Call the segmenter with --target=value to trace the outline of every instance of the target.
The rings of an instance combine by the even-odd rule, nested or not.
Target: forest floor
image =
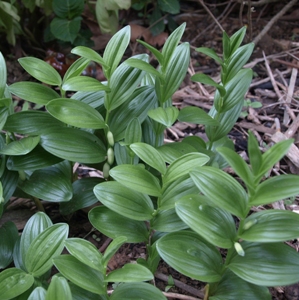
[[[298,131],[299,123],[299,92],[297,75],[299,64],[299,2],[296,3],[282,15],[279,15],[290,1],[281,1],[255,7],[249,15],[247,5],[243,7],[236,1],[207,1],[221,4],[208,4],[204,7],[198,2],[184,1],[181,6],[181,13],[174,17],[177,23],[187,22],[186,30],[182,40],[190,43],[191,49],[191,61],[187,76],[181,87],[175,94],[173,98],[173,104],[179,108],[189,105],[197,106],[206,110],[212,106],[214,89],[192,82],[189,78],[195,73],[202,72],[211,76],[217,81],[220,73],[220,66],[207,57],[195,51],[196,47],[207,47],[212,48],[218,53],[222,52],[221,40],[222,36],[222,27],[230,36],[244,25],[248,26],[246,42],[254,41],[256,45],[254,52],[246,67],[252,68],[254,72],[254,78],[246,97],[248,105],[244,107],[244,112],[229,135],[233,140],[239,154],[246,158],[248,130],[251,130],[258,139],[262,150],[285,138],[294,138],[293,153],[289,153],[272,171],[275,175],[286,173],[299,174],[299,135]],[[156,286],[166,293],[168,299],[203,299],[203,284],[180,274],[162,262],[155,277]],[[86,209],[77,212],[68,218],[62,216],[59,212],[59,207],[56,203],[43,202],[46,211],[55,223],[61,221],[70,223],[70,236],[84,238],[92,242],[102,251],[106,248],[111,239],[94,230],[88,220]],[[54,63],[51,59],[47,58],[46,49],[39,51],[33,49],[22,43],[17,43],[16,47],[7,59],[8,77],[8,84],[30,78],[14,59],[24,55],[40,57]],[[6,212],[0,220],[0,225],[7,220],[13,220],[20,231],[24,228],[26,221],[37,210],[31,201],[24,199],[14,199]],[[126,24],[132,24],[132,36],[137,37],[142,35],[145,40],[161,47],[166,39],[167,32],[158,37],[152,37],[143,26],[147,27],[133,10],[120,13]],[[125,244],[110,262],[109,267],[112,270],[145,255],[145,244]],[[183,123],[177,123],[165,134],[165,142],[178,141],[187,135],[198,135],[205,138],[202,126]],[[270,289],[274,299],[285,299],[292,300],[299,299],[299,284],[288,287],[278,287]],[[84,20],[94,31],[95,49],[101,53],[108,40],[107,36],[101,35],[98,31],[95,21],[85,15]],[[292,201],[275,203],[269,208],[289,209],[299,214],[299,204],[298,199]],[[133,39],[126,54],[127,57],[146,50],[137,43]],[[175,281],[169,290],[165,290],[170,275]],[[295,240],[288,243],[298,251],[299,247],[299,242]],[[102,73],[97,69],[97,78],[101,79]],[[58,49],[65,55],[69,49]],[[254,108],[255,104],[260,103],[259,108]],[[96,174],[87,174],[83,176],[93,176]],[[16,109],[21,108],[19,103]],[[262,32],[266,28],[268,32]]]

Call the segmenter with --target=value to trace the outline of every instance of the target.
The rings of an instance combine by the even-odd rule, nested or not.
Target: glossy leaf
[[[79,91],[72,95],[71,99],[75,99],[85,103],[89,105],[94,108],[98,109],[104,106],[104,99],[105,93],[104,91],[90,92],[81,92]]]
[[[45,300],[58,300],[56,299],[73,300],[70,288],[67,281],[64,277],[60,276],[54,275],[51,280],[51,282],[48,288],[46,295]]]
[[[53,117],[49,114],[45,112],[39,111],[22,111],[9,116],[5,125],[4,130],[11,132],[16,132],[22,134],[36,135],[45,134],[54,130],[58,131],[66,125],[64,124]]]
[[[158,288],[157,288],[151,284],[142,282],[133,282],[131,283],[123,283],[117,286],[113,293],[112,294],[109,299],[112,300],[135,299],[152,300],[154,299],[157,300],[167,300],[167,299]]]
[[[172,232],[182,230],[188,228],[188,225],[181,220],[178,216],[175,210],[176,209],[170,209],[166,210],[159,210],[157,214],[155,216],[151,221],[151,228],[158,231],[163,232]]]
[[[201,201],[197,201],[196,197],[193,199],[191,196],[190,199],[183,199],[177,202],[176,203],[175,208],[178,215],[190,228],[196,232],[206,240],[210,243],[218,247],[223,248],[231,248],[236,237],[236,231],[235,224],[234,220],[231,215],[222,209],[201,203]]]
[[[295,196],[299,194],[299,176],[295,175],[287,174],[289,175],[282,175],[273,177],[266,180],[259,185],[258,186],[254,195],[250,200],[250,205],[258,205],[272,203],[276,201]]]
[[[81,178],[77,180],[72,183],[73,196],[71,200],[66,202],[63,202],[59,204],[60,208],[60,212],[64,215],[72,214],[74,212],[78,210],[83,208],[88,207],[98,202],[97,198],[93,192],[95,185],[99,183],[104,181],[104,179],[103,178],[93,177],[88,177],[84,178]]]
[[[1,238],[0,243],[0,269],[4,269],[12,262],[13,258],[13,251],[15,244],[18,239],[19,235],[18,230],[16,226],[13,222],[9,221],[6,221],[0,228],[0,234]]]
[[[58,131],[53,131],[47,134],[41,135],[41,145],[44,149],[52,154],[67,160],[84,163],[97,163],[101,162],[105,160],[106,152],[101,141],[94,135],[88,132],[73,128],[62,128]]]
[[[70,287],[73,299],[74,300],[104,300],[104,299],[101,295],[94,293],[88,291],[71,282],[68,282],[68,283]]]
[[[165,186],[164,187],[162,196],[158,200],[159,207],[161,210],[165,210],[170,209],[175,207],[175,202],[179,200],[185,196],[190,195],[199,194],[198,188],[195,186],[193,180],[187,175],[185,175],[170,183]]]
[[[103,257],[103,264],[105,268],[106,268],[111,258],[113,257],[123,244],[127,242],[127,238],[123,236],[119,236],[119,237],[113,239],[109,245],[106,249],[104,254]]]
[[[216,87],[219,92],[220,93],[222,97],[224,97],[226,93],[226,89],[221,85],[216,83],[211,77],[203,73],[196,73],[198,74],[194,74],[191,78],[192,81],[198,82],[212,86]]]
[[[246,300],[259,299],[268,300],[272,299],[271,295],[268,288],[257,285],[255,285],[243,280],[239,277],[229,270],[226,270],[222,278],[219,283],[211,284],[209,286],[209,295],[210,293],[209,299],[214,300],[232,300],[239,299]]]
[[[68,225],[63,223],[60,224],[58,223],[46,229],[33,240],[29,247],[28,251],[25,256],[25,260],[24,261],[26,268],[33,276],[38,277],[42,275],[49,270],[52,266],[52,258],[60,254],[64,247],[64,242],[67,237],[68,233]]]
[[[38,104],[42,104],[43,105],[47,104],[50,100],[57,98],[59,98],[59,94],[49,87],[35,82],[16,82],[9,86],[8,88],[10,92],[11,93],[17,96],[22,99]]]
[[[40,140],[40,136],[28,136],[30,137],[25,137],[17,141],[14,141],[10,143],[3,147],[0,151],[1,154],[8,155],[23,155],[27,154],[31,151],[36,147]]]
[[[71,54],[72,53],[90,60],[94,61],[103,66],[107,66],[105,63],[103,58],[97,52],[90,48],[83,46],[77,46],[71,50]]]
[[[25,257],[31,244],[36,237],[41,234],[44,230],[53,225],[53,224],[51,220],[46,214],[42,212],[37,212],[39,213],[34,214],[27,222],[23,230],[23,232],[21,236],[20,245],[20,251],[22,258],[23,263],[25,261]]]
[[[7,76],[7,72],[5,60],[1,52],[0,53],[0,97],[1,99],[4,95],[4,93],[6,86]]]
[[[30,176],[29,180],[24,181],[21,185],[21,189],[28,194],[46,201],[55,202],[60,202],[69,201],[73,195],[71,182],[69,177],[64,175],[58,168],[54,167],[49,167],[49,168],[37,170]]]
[[[3,193],[4,203],[7,203],[14,192],[17,186],[19,178],[19,176],[18,172],[12,171],[5,169],[1,177],[1,181],[3,190]]]
[[[224,63],[223,62],[222,59],[218,56],[214,50],[209,48],[204,47],[200,47],[195,49],[196,51],[204,54],[210,57],[220,64]]]
[[[231,53],[234,53],[238,48],[241,44],[245,36],[246,32],[246,26],[243,26],[243,27],[233,34],[230,38],[230,47]]]
[[[55,266],[59,271],[62,275],[75,284],[84,289],[91,292],[98,294],[104,294],[106,287],[103,281],[104,277],[102,273],[92,268],[81,262],[76,258],[71,255],[61,255],[54,258],[53,261]]]
[[[95,92],[103,90],[104,91],[110,91],[109,87],[106,85],[101,83],[101,82],[94,78],[83,76],[75,76],[77,77],[72,77],[68,79],[63,83],[62,88],[66,91],[84,91],[89,92],[93,91]]]
[[[126,60],[126,64],[127,64],[132,67],[137,68],[146,72],[154,76],[161,77],[159,78],[163,79],[162,74],[156,69],[153,66],[146,62],[135,58],[130,58]]]
[[[108,208],[125,217],[135,220],[143,221],[151,219],[154,212],[154,207],[152,201],[148,195],[140,193],[128,188],[122,184],[114,181],[100,183],[94,187],[94,192],[99,201],[104,204]]]
[[[275,210],[266,210],[251,214],[244,222],[244,226],[239,237],[243,240],[262,243],[275,242],[290,240],[298,238],[299,222],[299,215],[293,212],[285,210]]]
[[[26,300],[45,300],[46,295],[47,291],[42,287],[36,287],[31,293],[28,299]]]
[[[25,57],[18,59],[18,61],[21,65],[31,76],[40,81],[47,84],[56,86],[60,86],[62,82],[62,80],[58,72],[50,65],[44,61],[40,59],[32,57]]]
[[[221,256],[216,247],[213,246],[203,241],[196,233],[189,231],[180,231],[167,234],[158,240],[156,247],[162,259],[169,265],[181,273],[187,276],[201,281],[216,282],[221,279],[222,261]]]
[[[244,159],[240,158],[242,157],[234,151],[226,147],[217,147],[217,152],[221,154],[233,169],[236,173],[244,182],[247,186],[252,187],[253,185],[253,175],[249,167],[246,163]]]
[[[257,285],[264,286],[280,286],[293,284],[299,282],[299,254],[291,247],[282,243],[270,243],[262,244],[247,242],[242,242],[242,247],[246,255],[240,256],[235,251],[227,267],[244,280]]]
[[[65,242],[65,246],[69,253],[83,263],[88,266],[101,272],[103,272],[102,255],[99,251],[95,246],[95,245],[88,241],[83,239],[77,238],[68,238]]]
[[[30,274],[26,273],[23,271],[19,269],[15,268],[8,268],[0,273],[0,281],[1,299],[3,300],[7,300],[12,299],[20,295],[27,290],[33,285],[34,281],[34,277]]]
[[[202,109],[197,107],[188,106],[181,109],[178,116],[179,121],[184,122],[186,122],[196,124],[209,125],[214,126],[218,126],[218,122],[210,116]]]
[[[192,171],[191,170],[190,175],[196,185],[203,194],[208,197],[211,202],[217,207],[224,209],[233,214],[240,217],[245,217],[247,210],[247,195],[244,190],[242,186],[231,176],[223,171],[213,167],[202,167]]]
[[[173,162],[170,165],[167,169],[166,173],[163,179],[163,185],[166,185],[182,176],[187,174],[192,170],[194,169],[202,166],[209,161],[209,157],[207,155],[200,153],[195,152],[193,153],[189,153],[184,155],[177,159]]]
[[[127,127],[125,131],[125,137],[124,135],[125,144],[129,145],[136,142],[140,142],[142,138],[142,130],[141,125],[138,119],[139,118],[133,118],[127,125]]]
[[[120,236],[125,236],[128,243],[134,243],[143,242],[148,239],[148,231],[146,226],[143,221],[138,221],[127,218],[120,215],[114,212],[103,206],[101,206],[92,209],[88,214],[89,220],[94,227],[101,232],[110,238],[114,239]]]
[[[150,270],[142,265],[129,263],[131,264],[126,264],[120,269],[115,270],[111,272],[106,276],[105,281],[106,282],[125,282],[148,281],[153,279],[154,277]]]
[[[256,175],[259,173],[259,169],[261,168],[262,160],[262,155],[260,150],[259,147],[257,139],[256,139],[251,131],[249,131],[248,136],[248,144],[247,146],[248,150],[248,154],[251,167],[252,171],[253,174]]]
[[[98,111],[87,104],[79,101],[65,98],[58,98],[60,99],[55,99],[49,102],[46,106],[46,108],[50,114],[59,120],[69,125],[81,128],[99,129],[107,127],[106,126],[105,122],[102,116]]]
[[[37,145],[31,152],[25,155],[19,156],[10,156],[7,161],[7,168],[10,170],[28,170],[32,171],[48,167],[58,163],[62,161],[62,159],[58,157],[53,155],[46,151],[39,145]]]
[[[176,121],[179,114],[179,112],[177,108],[175,107],[169,107],[165,108],[159,107],[148,111],[148,116],[157,122],[162,124],[167,127],[171,127],[175,121]]]
[[[104,68],[104,72],[105,76],[109,79],[119,64],[128,45],[129,44],[131,31],[130,26],[127,26],[115,33],[109,41],[105,48],[105,50],[103,56],[104,61],[108,68]]]
[[[148,171],[140,166],[134,165],[119,165],[110,170],[110,175],[117,181],[118,181],[125,186],[136,191],[153,196],[161,196],[161,187],[157,178]]]
[[[111,92],[107,96],[105,103],[106,108],[109,112],[117,108],[129,98],[140,83],[142,78],[145,74],[145,72],[131,67],[124,62],[114,71],[112,75],[110,80],[110,84]],[[140,59],[147,60],[147,55],[134,56]]]
[[[131,145],[130,146],[131,150],[143,161],[150,166],[157,170],[163,175],[166,173],[166,167],[165,162],[159,152],[153,147],[152,146],[145,143],[135,143]]]
[[[63,78],[63,82],[65,82],[67,79],[78,76],[84,71],[89,64],[90,62],[90,60],[85,58],[86,57],[81,57],[74,62],[71,65],[67,70]],[[54,98],[59,98],[57,97],[56,97]]]

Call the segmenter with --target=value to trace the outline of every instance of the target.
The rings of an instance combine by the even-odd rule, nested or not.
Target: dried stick
[[[279,0],[259,0],[261,1],[256,1],[251,3],[252,6],[261,6],[265,4],[276,2],[281,1]],[[237,0],[237,2],[242,3],[242,1],[245,5],[249,5],[248,4],[249,1]]]
[[[224,30],[220,23],[218,21],[207,6],[205,4],[203,0],[198,0],[200,3],[212,18],[221,30],[223,32]]]
[[[288,11],[291,7],[297,3],[297,0],[291,0],[288,4],[283,7],[283,9],[278,12],[268,23],[264,28],[256,37],[253,41],[256,45],[260,40],[269,30],[276,21]],[[255,6],[254,2],[250,4],[253,6]],[[245,3],[248,4],[248,3],[249,2]]]
[[[193,300],[199,300],[203,298],[196,298],[185,295],[180,294],[176,293],[161,292],[168,298],[173,299]]]

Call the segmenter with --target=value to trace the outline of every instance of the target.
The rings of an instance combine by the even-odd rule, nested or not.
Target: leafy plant
[[[248,116],[248,114],[247,110],[249,107],[256,108],[261,108],[263,104],[258,101],[253,101],[253,103],[250,99],[246,99],[245,101],[244,99],[244,104],[243,108],[246,108],[246,110],[242,111],[240,115],[240,116],[244,118]]]
[[[121,61],[130,40],[130,28],[126,27],[115,34],[109,42],[102,56],[87,47],[77,46],[71,51],[81,57],[71,66],[62,78],[49,64],[32,57],[21,58],[19,62],[30,75],[40,82],[17,82],[7,87],[5,60],[0,54],[0,126],[3,131],[0,136],[1,176],[0,215],[4,211],[12,195],[31,198],[42,211],[41,199],[59,203],[61,213],[66,215],[100,201],[100,205],[90,211],[88,217],[94,227],[113,240],[103,255],[90,243],[82,239],[67,238],[68,226],[64,224],[54,224],[42,213],[38,213],[29,220],[19,240],[14,224],[8,223],[0,229],[4,237],[0,251],[1,267],[6,268],[13,260],[15,267],[6,269],[0,273],[0,287],[7,300],[16,297],[50,299],[122,299],[126,298],[165,299],[162,293],[150,284],[144,282],[152,279],[161,258],[181,273],[207,283],[205,299],[268,299],[270,295],[267,286],[286,285],[299,281],[298,253],[282,242],[297,237],[298,227],[298,215],[287,211],[268,210],[250,214],[251,207],[265,204],[297,195],[299,191],[298,175],[282,175],[264,180],[265,173],[284,156],[293,141],[285,141],[277,144],[262,155],[253,136],[249,134],[248,148],[250,167],[233,149],[233,144],[226,136],[236,122],[243,106],[244,97],[252,78],[252,70],[242,68],[252,54],[253,44],[241,46],[245,33],[244,27],[230,37],[224,32],[222,59],[210,49],[202,48],[197,49],[213,58],[221,65],[221,83],[216,83],[206,75],[196,74],[191,79],[216,87],[214,105],[208,113],[198,108],[188,107],[179,110],[171,105],[171,97],[184,79],[189,63],[190,51],[188,43],[179,44],[185,28],[183,23],[168,38],[161,52],[144,42],[139,40],[157,59],[159,67],[155,68],[149,64],[149,55],[141,54]],[[147,256],[112,272],[107,272],[108,261],[124,242],[146,244]],[[186,137],[182,141],[164,145],[164,131],[178,120],[205,125],[208,142],[194,136]],[[22,99],[45,106],[45,111],[25,110],[14,114],[11,93]],[[100,64],[107,80],[103,82],[80,75],[91,60]],[[92,177],[79,179],[73,169],[78,162],[103,172],[103,178]],[[229,165],[234,169],[242,183],[220,169]],[[107,292],[107,282],[121,282],[110,297]],[[59,272],[48,284],[53,264]],[[64,246],[69,254],[60,255]],[[223,248],[224,260],[218,249]]]

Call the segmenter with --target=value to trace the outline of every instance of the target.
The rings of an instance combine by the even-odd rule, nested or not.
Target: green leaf
[[[39,111],[22,111],[9,116],[5,125],[4,130],[11,132],[16,132],[22,134],[38,135],[53,131],[59,131],[66,125],[56,119],[49,114],[45,112]]]
[[[137,68],[146,72],[154,76],[161,77],[159,78],[163,79],[163,77],[161,73],[151,65],[147,62],[143,61],[139,59],[134,58],[130,58],[126,60],[126,64],[127,64],[132,67]]]
[[[106,249],[104,254],[103,257],[103,264],[106,269],[111,258],[113,257],[123,244],[127,242],[127,238],[123,236],[120,236],[114,239],[113,240]]]
[[[141,125],[138,118],[133,118],[129,123],[125,131],[125,137],[124,135],[125,144],[129,145],[136,142],[140,142],[142,138],[142,130]]]
[[[3,190],[3,193],[4,203],[7,203],[14,192],[17,186],[19,178],[19,176],[18,172],[12,171],[10,171],[6,169],[4,169],[4,171],[1,177],[1,181]]]
[[[16,297],[26,291],[33,285],[34,281],[34,277],[30,274],[28,274],[21,270],[16,268],[8,268],[0,273],[0,281],[1,299],[3,300],[7,300],[12,299]]]
[[[195,152],[193,153],[189,153],[184,155],[177,159],[173,162],[170,165],[167,169],[166,173],[163,179],[163,184],[164,186],[177,179],[182,176],[186,175],[187,174],[195,168],[201,167],[209,161],[209,157],[207,155],[200,153]]]
[[[188,225],[181,220],[178,216],[175,210],[176,209],[170,209],[166,210],[159,210],[157,214],[155,216],[151,221],[151,228],[158,231],[163,232],[172,232],[182,230],[188,228]]]
[[[61,255],[54,258],[53,262],[55,266],[59,271],[62,275],[75,284],[84,289],[91,292],[98,294],[104,294],[106,291],[106,287],[104,283],[104,277],[102,273],[92,268],[81,262],[76,258],[71,255]]]
[[[178,14],[180,11],[180,4],[178,0],[158,0],[158,7],[163,11],[172,14]]]
[[[94,108],[99,109],[103,107],[104,105],[104,99],[105,93],[104,91],[92,92],[81,92],[79,91],[72,95],[71,99],[72,99],[78,100],[89,105]]]
[[[163,56],[160,51],[159,51],[155,48],[144,41],[137,39],[136,41],[141,44],[146,48],[155,56],[158,61],[160,65],[164,65],[163,64],[164,59]]]
[[[244,26],[236,32],[230,37],[230,49],[232,54],[238,49],[242,42],[245,36],[246,32],[246,26]]]
[[[156,247],[162,259],[169,265],[181,273],[187,276],[201,281],[212,282],[216,282],[220,280],[222,276],[221,274],[222,270],[222,258],[217,248],[207,243],[195,233],[190,231],[179,231],[177,232],[169,233],[158,240]]]
[[[222,97],[224,97],[226,93],[226,89],[221,85],[216,83],[211,77],[203,73],[196,73],[198,74],[194,74],[191,78],[192,81],[198,82],[212,86],[216,87]]]
[[[40,136],[28,136],[30,137],[25,137],[17,141],[14,141],[3,147],[0,151],[1,154],[8,155],[23,155],[27,154],[33,150],[36,147],[40,140]]]
[[[218,153],[225,158],[225,159],[233,169],[236,173],[244,182],[248,187],[253,187],[253,175],[249,167],[246,163],[244,159],[240,158],[242,157],[234,151],[226,147],[218,147],[217,150]]]
[[[113,293],[112,294],[109,299],[112,300],[134,299],[152,300],[154,299],[157,300],[167,300],[167,299],[158,288],[157,288],[151,284],[142,282],[133,282],[131,283],[123,283],[117,286]]]
[[[106,158],[106,152],[101,141],[94,135],[88,132],[73,128],[61,128],[57,133],[57,131],[42,135],[40,144],[44,149],[52,154],[67,160],[84,163],[98,163],[104,161]]]
[[[203,194],[206,195],[213,204],[218,207],[224,209],[233,214],[239,217],[245,217],[247,210],[247,195],[242,186],[231,176],[223,171],[213,167],[207,166],[190,171],[190,175],[196,185]]]
[[[273,177],[266,180],[259,185],[258,186],[255,193],[251,199],[250,197],[250,205],[262,205],[275,202],[276,201],[295,196],[299,194],[299,176],[290,174],[286,175],[282,175]]]
[[[6,221],[0,228],[0,234],[1,238],[0,243],[0,269],[4,269],[12,262],[13,258],[13,251],[15,244],[19,237],[18,229],[14,223],[10,221]]]
[[[164,73],[167,69],[168,71],[168,66],[169,62],[172,58],[172,56],[177,47],[177,46],[180,41],[185,29],[186,25],[186,23],[183,23],[174,31],[172,33],[168,38],[165,43],[162,50],[163,61],[162,70]]]
[[[56,167],[50,167],[34,171],[28,180],[24,181],[20,186],[23,191],[30,195],[43,200],[53,202],[60,202],[69,201],[73,196],[71,183],[70,178],[61,171]]]
[[[263,244],[247,242],[242,242],[241,244],[245,254],[244,256],[240,256],[234,251],[233,255],[227,267],[244,280],[260,286],[281,286],[293,284],[299,282],[299,254],[291,247],[282,243],[269,243]]]
[[[218,56],[214,50],[209,48],[204,47],[201,47],[194,49],[198,52],[200,52],[210,57],[220,64],[224,63],[223,62],[222,59]]]
[[[77,259],[86,265],[103,273],[104,271],[104,267],[102,263],[102,260],[103,256],[95,246],[95,245],[88,241],[83,239],[77,238],[68,238],[65,242],[65,246],[69,253]]]
[[[89,220],[94,227],[101,232],[110,238],[114,239],[120,236],[125,236],[128,243],[135,243],[147,241],[148,237],[148,229],[143,221],[138,221],[129,219],[118,214],[110,210],[107,207],[101,206],[92,209],[88,214]]]
[[[163,175],[166,173],[166,167],[165,162],[159,152],[153,147],[152,146],[145,143],[135,143],[130,145],[130,147],[135,154],[142,160],[147,164],[157,170]]]
[[[197,107],[188,106],[181,109],[178,116],[178,120],[181,122],[186,122],[196,124],[208,125],[213,126],[218,126],[218,122],[210,116],[202,109]]]
[[[178,215],[189,227],[200,235],[206,240],[210,243],[218,247],[227,249],[231,248],[236,237],[236,231],[235,224],[234,220],[230,214],[220,208],[214,207],[201,202],[202,201],[197,201],[196,197],[191,197],[187,200],[186,198],[176,202],[175,208]]]
[[[198,194],[199,193],[198,189],[194,184],[193,180],[187,175],[185,175],[171,182],[165,186],[164,184],[164,187],[162,197],[161,196],[158,200],[160,210],[165,210],[170,209],[175,207],[175,202],[179,200],[185,196],[190,195]]]
[[[72,214],[74,212],[78,210],[92,205],[98,202],[98,201],[92,189],[96,186],[95,185],[101,182],[103,182],[104,179],[96,177],[87,177],[85,178],[81,178],[73,182],[72,186],[73,194],[73,198],[69,201],[65,202],[61,202],[59,205],[61,214],[66,215]]]
[[[46,105],[46,109],[48,110],[50,114],[59,120],[69,125],[81,128],[100,129],[106,127],[105,121],[100,113],[89,105],[79,101],[65,98],[58,98],[60,99],[55,99],[51,101]]]
[[[58,163],[62,161],[62,159],[55,156],[46,151],[39,145],[37,145],[31,152],[25,155],[19,156],[10,156],[7,161],[6,165],[9,170],[28,170],[32,171],[48,167]]]
[[[65,1],[62,3],[58,0],[53,0],[52,7],[54,12],[58,17],[63,18],[67,18],[71,19],[76,16],[81,15],[84,9],[84,3],[80,1],[73,0],[69,0]]]
[[[157,122],[162,124],[167,127],[171,127],[175,121],[176,121],[179,114],[179,112],[177,108],[175,107],[169,107],[165,108],[159,107],[148,111],[148,116]]]
[[[243,280],[232,272],[227,269],[224,274],[219,283],[211,284],[209,286],[209,300],[232,300],[239,299],[246,300],[259,299],[268,300],[272,299],[271,295],[268,288],[257,285],[252,284]]]
[[[83,57],[81,57],[71,64],[71,65],[67,70],[63,78],[63,83],[68,79],[78,76],[87,68],[90,63],[90,60]],[[57,98],[59,97],[54,97]]]
[[[171,38],[169,37],[164,45],[162,52],[164,56],[164,63],[163,68],[165,68],[165,63],[167,62],[167,68],[165,74],[165,84],[160,86],[161,92],[160,96],[158,91],[158,97],[160,102],[163,103],[167,101],[177,90],[181,84],[186,75],[187,70],[189,66],[190,56],[190,48],[189,43],[183,43],[176,48],[173,53],[171,59],[167,61],[167,56],[169,54],[164,54],[163,52],[167,42]],[[179,28],[177,29],[181,28],[182,24]]]
[[[285,140],[278,143],[273,146],[262,155],[262,162],[259,169],[258,173],[256,176],[256,181],[259,181],[273,166],[276,163],[287,153],[290,147],[293,142],[293,139],[288,139],[290,140]]]
[[[225,31],[223,31],[222,43],[223,53],[223,60],[226,61],[231,55],[231,42],[229,37]]]
[[[23,262],[25,261],[25,257],[31,244],[36,237],[41,234],[44,230],[53,225],[52,221],[51,220],[46,214],[42,212],[37,212],[39,213],[34,214],[27,222],[23,230],[20,241],[20,252],[22,257],[21,259],[22,265],[22,269],[26,270],[24,265],[23,267]]]
[[[165,31],[165,22],[164,24],[162,13],[158,6],[154,6],[154,7],[151,14],[149,16],[150,31],[154,37],[160,34]]]
[[[1,99],[4,95],[4,93],[6,86],[7,76],[7,72],[5,60],[1,52],[0,53],[0,97]]]
[[[94,92],[101,91],[101,90],[109,92],[110,90],[108,86],[102,83],[96,79],[91,77],[83,76],[75,76],[77,77],[72,77],[68,79],[64,82],[62,86],[63,90],[68,91],[77,91]]]
[[[129,263],[131,264],[126,264],[120,269],[115,270],[111,272],[106,276],[105,281],[106,282],[125,282],[148,281],[153,279],[154,277],[150,270],[142,265]]]
[[[148,195],[137,192],[128,188],[121,183],[112,181],[100,183],[94,187],[94,192],[99,201],[110,209],[123,216],[134,220],[145,221],[151,219],[154,212],[154,207],[152,201]]]
[[[130,37],[131,33],[130,26],[125,26],[124,28],[120,30],[111,38],[106,46],[103,56],[105,63],[108,67],[104,69],[104,73],[107,79],[110,79],[111,75],[113,74],[120,62],[130,41]]]
[[[21,65],[31,76],[40,81],[47,84],[56,86],[60,86],[62,82],[62,80],[58,72],[50,65],[44,61],[40,59],[32,57],[25,57],[18,59],[18,60]]]
[[[47,228],[34,239],[30,245],[27,253],[26,253],[24,262],[27,270],[31,274],[35,277],[39,277],[49,270],[53,266],[52,259],[61,253],[64,247],[64,242],[67,237],[68,233],[68,225],[64,223],[59,223]]]
[[[107,111],[111,111],[118,107],[123,103],[128,100],[128,99],[140,83],[142,78],[145,74],[145,72],[135,68],[131,67],[124,62],[115,70],[111,76],[110,82],[110,86],[111,92],[107,96],[105,100],[105,104]],[[148,60],[147,55],[134,56],[144,60]]]
[[[118,141],[124,138],[126,128],[131,120],[137,117],[141,124],[145,119],[147,117],[147,113],[149,109],[153,108],[157,101],[156,94],[153,87],[149,86],[143,86],[136,89],[128,99],[121,105],[110,113],[108,122],[109,128],[113,133],[115,141]]]
[[[105,63],[103,58],[95,51],[94,50],[84,46],[78,46],[74,48],[73,48],[71,52],[72,53],[85,58],[89,60],[95,61],[97,63],[103,66],[107,66]]]
[[[46,295],[47,291],[42,287],[36,287],[31,293],[28,299],[26,300],[45,300]]]
[[[44,105],[48,103],[51,99],[59,98],[59,94],[49,87],[35,82],[18,82],[14,83],[8,87],[9,92],[17,96],[22,99],[38,104]]]
[[[48,288],[46,295],[45,300],[58,300],[56,299],[73,300],[70,288],[67,281],[64,277],[56,275],[54,275],[51,280],[51,282]]]
[[[51,32],[55,37],[56,38],[63,41],[68,42],[74,43],[75,39],[76,39],[81,26],[81,22],[82,18],[81,16],[76,16],[76,17],[72,19],[68,19],[56,17],[51,21],[50,26]]]
[[[157,178],[148,171],[140,166],[134,165],[119,165],[110,170],[110,176],[114,178],[117,182],[118,181],[125,186],[139,192],[153,196],[161,196],[161,187]]]
[[[266,210],[251,214],[248,218],[245,219],[243,229],[239,235],[240,239],[255,242],[265,243],[272,242],[277,242],[295,239],[298,238],[299,222],[299,215],[291,211],[281,210],[275,210]]]

